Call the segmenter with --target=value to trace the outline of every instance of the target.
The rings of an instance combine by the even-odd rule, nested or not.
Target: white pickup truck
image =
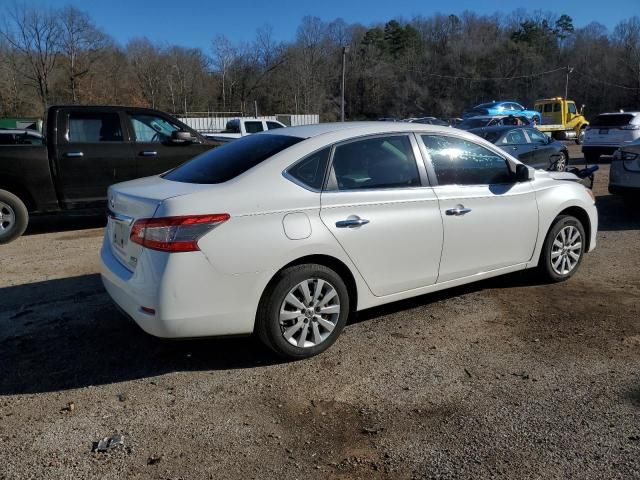
[[[245,118],[237,118],[227,122],[225,130],[219,133],[203,133],[203,135],[210,139],[221,142],[228,142],[251,134],[258,133],[263,131],[286,127],[287,126],[275,120],[268,120]]]

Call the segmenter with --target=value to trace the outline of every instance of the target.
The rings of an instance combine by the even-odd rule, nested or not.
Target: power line
[[[409,69],[415,72],[423,74],[422,75],[455,80],[463,80],[472,82],[493,81],[505,81],[529,78],[542,76],[562,71],[566,71],[567,67],[560,67],[555,69],[542,72],[523,75],[518,75],[507,77],[474,77],[449,75],[425,72],[418,69]]]

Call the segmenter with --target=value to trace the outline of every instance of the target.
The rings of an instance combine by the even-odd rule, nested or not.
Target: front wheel
[[[256,320],[256,330],[262,342],[280,356],[291,359],[307,358],[323,352],[333,344],[346,324],[350,309],[348,290],[342,278],[333,270],[323,265],[315,264],[305,264],[291,267],[282,271],[266,290],[260,303]]]
[[[579,132],[576,137],[575,142],[578,146],[579,145],[583,144],[585,135],[585,128],[581,128]]]
[[[540,117],[536,116],[534,116],[532,120],[532,121],[535,127],[541,124],[541,121]]]
[[[27,227],[28,223],[28,211],[25,205],[19,197],[5,190],[0,190],[0,244],[6,244],[14,240],[23,234]]]
[[[560,282],[568,279],[576,272],[582,260],[584,254],[586,238],[583,226],[577,218],[569,215],[561,215],[554,222],[548,233],[543,246],[539,262],[539,270],[544,278],[552,282]]]

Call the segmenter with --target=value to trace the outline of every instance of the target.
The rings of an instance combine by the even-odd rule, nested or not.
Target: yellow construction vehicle
[[[536,127],[541,131],[558,140],[575,140],[576,144],[581,144],[583,140],[585,129],[589,124],[583,115],[584,105],[578,110],[574,101],[565,99],[562,97],[553,97],[555,98],[541,99],[536,101],[533,108],[540,113],[541,119],[541,123]]]

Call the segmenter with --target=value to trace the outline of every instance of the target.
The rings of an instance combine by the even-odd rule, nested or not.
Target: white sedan
[[[254,331],[276,353],[289,358],[309,357],[325,350],[336,340],[351,312],[523,269],[536,268],[551,281],[562,281],[574,274],[586,253],[596,248],[597,214],[592,193],[571,174],[545,172],[528,168],[492,144],[462,130],[412,123],[363,122],[295,127],[253,135],[205,153],[167,173],[111,186],[108,193],[110,216],[101,253],[103,283],[113,299],[142,329],[153,335],[170,338],[250,334]]]

